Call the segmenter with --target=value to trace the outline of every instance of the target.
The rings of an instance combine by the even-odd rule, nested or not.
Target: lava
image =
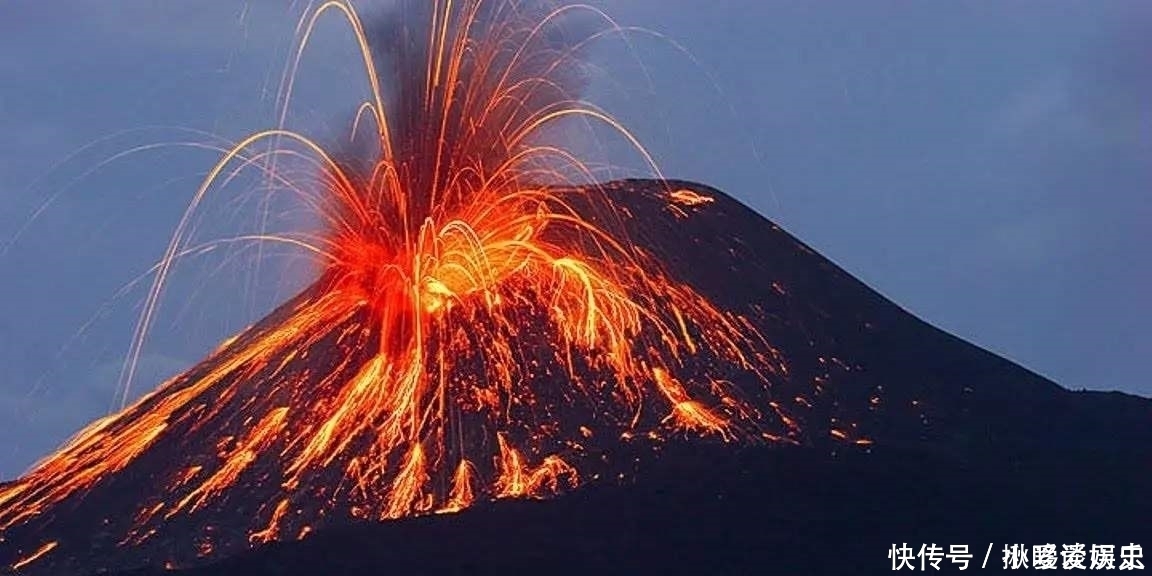
[[[186,247],[188,223],[205,196],[234,170],[262,167],[257,143],[275,143],[275,154],[310,155],[324,185],[310,190],[267,168],[268,175],[314,207],[324,226],[299,236],[264,235],[260,239],[301,245],[317,257],[317,283],[272,322],[227,341],[210,359],[113,416],[99,420],[0,493],[0,532],[35,521],[58,504],[75,501],[141,460],[161,441],[179,447],[181,457],[156,464],[155,490],[142,496],[123,543],[143,544],[167,523],[187,521],[226,505],[235,490],[258,495],[245,542],[300,538],[330,518],[384,519],[461,510],[483,499],[544,496],[572,488],[602,471],[610,447],[628,437],[660,440],[679,435],[704,436],[727,442],[780,440],[777,423],[795,424],[777,405],[756,402],[783,368],[772,347],[750,322],[664,272],[659,260],[631,242],[621,209],[595,181],[595,169],[578,152],[549,139],[549,127],[574,119],[606,126],[647,156],[635,138],[610,116],[579,99],[578,48],[618,28],[605,15],[585,6],[540,6],[516,1],[462,0],[401,3],[409,19],[374,41],[350,4],[336,0],[317,5],[302,19],[301,53],[321,14],[343,14],[356,37],[373,92],[353,124],[353,135],[373,124],[373,156],[368,162],[329,151],[309,138],[281,127],[253,134],[223,156],[192,201],[159,266],[131,350],[124,383],[128,383],[171,265]],[[596,33],[557,42],[560,22],[576,13],[592,14],[605,24]],[[665,206],[683,218],[712,201],[697,192],[668,189]],[[763,390],[736,389],[722,375],[733,370],[754,374]],[[299,51],[286,77],[283,106],[289,102]],[[51,543],[22,563],[53,552]]]

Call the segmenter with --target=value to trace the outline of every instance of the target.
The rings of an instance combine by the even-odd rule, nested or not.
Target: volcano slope
[[[765,392],[743,395],[768,416],[759,420],[758,435],[693,434],[661,420],[646,434],[594,435],[563,454],[579,471],[552,470],[543,483],[570,494],[540,502],[515,497],[542,495],[536,490],[481,492],[472,510],[384,522],[365,521],[353,499],[338,497],[344,477],[321,471],[294,485],[275,449],[252,453],[211,496],[172,479],[189,470],[228,471],[225,445],[294,403],[297,392],[269,385],[271,368],[236,372],[223,384],[242,393],[203,392],[189,410],[212,403],[210,426],[197,426],[195,418],[171,416],[114,471],[43,507],[30,510],[3,531],[0,562],[23,573],[66,574],[179,567],[196,574],[504,573],[538,569],[555,573],[693,571],[705,573],[851,573],[891,571],[886,552],[891,544],[968,544],[979,566],[988,543],[994,544],[989,566],[999,566],[1003,544],[1090,543],[1126,545],[1147,536],[1152,436],[1152,401],[1123,394],[1069,391],[1027,370],[929,326],[876,293],[777,227],[716,189],[688,182],[634,180],[606,184],[605,191],[621,209],[631,241],[662,264],[668,277],[696,289],[718,307],[747,317],[780,361]],[[318,283],[119,418],[147,418],[154,408],[229,361],[230,351],[274,330],[324,288]],[[364,362],[339,346],[341,325],[305,350],[284,349],[272,364],[298,374],[338,371],[343,362]],[[596,404],[571,406],[559,402],[533,415],[563,428],[597,420]],[[715,368],[731,390],[759,391],[761,377],[744,368]],[[45,487],[29,483],[36,472],[0,492],[5,507]],[[490,463],[478,463],[477,475],[506,476],[509,466],[502,440]],[[522,329],[524,349],[551,346],[546,328]],[[547,387],[563,391],[574,374],[550,373]],[[431,478],[446,496],[451,480]]]

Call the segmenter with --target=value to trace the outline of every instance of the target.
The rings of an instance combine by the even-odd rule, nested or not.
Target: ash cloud
[[[436,141],[443,114],[447,116],[445,139],[453,142],[468,138],[496,143],[504,139],[499,135],[484,132],[505,129],[512,120],[582,99],[591,83],[586,69],[588,48],[604,26],[590,13],[580,9],[566,10],[549,20],[545,27],[535,30],[535,25],[564,4],[546,0],[529,0],[509,2],[481,2],[473,13],[471,3],[463,3],[447,17],[471,19],[466,41],[471,54],[463,58],[455,89],[468,89],[474,97],[429,102],[427,89],[430,57],[435,39],[428,33],[437,17],[432,3],[422,0],[401,0],[369,6],[364,15],[364,25],[385,102],[390,135],[398,157],[406,161],[428,155]],[[505,97],[522,98],[514,108],[503,109],[505,116],[481,124],[474,121],[487,102],[483,99],[517,83],[529,87]],[[352,144],[344,147],[342,157],[361,170],[372,165],[378,144],[367,137],[372,131],[360,130]],[[505,158],[511,151],[497,148],[490,155]],[[448,44],[453,43],[452,31],[460,28],[450,25]],[[499,46],[481,39],[500,38]],[[450,49],[445,56],[455,55]]]

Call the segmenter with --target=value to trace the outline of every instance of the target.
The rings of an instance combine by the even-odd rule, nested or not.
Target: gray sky
[[[1145,253],[1152,231],[1152,5],[1145,0],[984,2],[609,0],[601,2],[622,23],[658,31],[688,49],[689,58],[670,41],[637,34],[630,47],[644,64],[638,68],[621,42],[607,42],[595,52],[603,70],[589,95],[623,120],[655,154],[666,175],[715,184],[773,219],[854,274],[925,320],[1073,388],[1115,389],[1151,395],[1149,377],[1152,271]],[[158,259],[197,183],[219,155],[185,146],[148,150],[101,164],[134,146],[201,139],[171,127],[200,130],[235,139],[273,124],[277,86],[300,7],[272,1],[120,2],[6,0],[0,11],[0,251],[19,232],[0,261],[0,478],[13,476],[112,404],[119,371],[145,291],[139,287],[112,297]],[[144,353],[135,393],[189,365],[299,287],[305,276],[300,259],[273,250],[257,273],[252,271],[253,253],[220,250],[189,260],[179,268]],[[322,26],[302,71],[294,123],[330,135],[347,120],[363,86],[347,33],[334,21]],[[199,240],[256,229],[260,212],[253,195],[235,195],[211,200],[196,226]]]

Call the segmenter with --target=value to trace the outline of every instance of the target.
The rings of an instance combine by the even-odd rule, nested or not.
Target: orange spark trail
[[[57,547],[58,542],[54,541],[51,541],[46,543],[30,555],[16,562],[11,568],[15,571],[29,565],[43,557]]]

